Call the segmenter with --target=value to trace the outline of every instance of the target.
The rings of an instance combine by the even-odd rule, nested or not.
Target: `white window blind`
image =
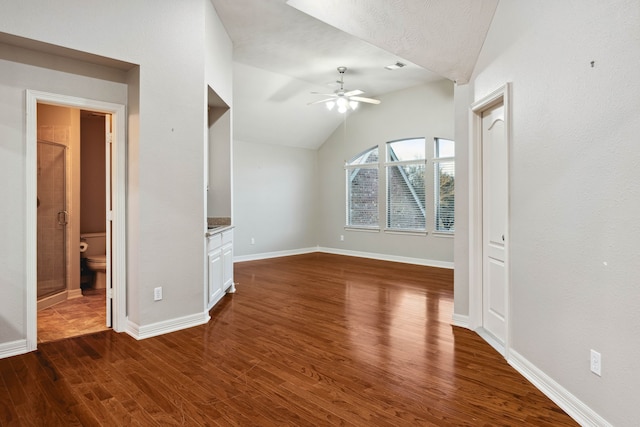
[[[351,160],[345,164],[347,192],[347,202],[346,225],[356,227],[379,227],[379,190],[378,147],[376,146],[356,156]]]
[[[402,230],[422,231],[426,230],[425,193],[425,138],[410,138],[387,143],[386,187],[387,191],[386,199],[387,205],[387,229]]]
[[[436,138],[434,142],[434,170],[435,174],[434,179],[435,230],[439,232],[453,233],[455,229],[455,147],[454,141],[440,138]]]
[[[425,187],[424,182],[425,164],[413,164],[409,165],[387,166],[387,225],[388,229],[422,230],[426,229],[425,218]]]
[[[435,219],[436,231],[453,232],[455,229],[454,225],[455,215],[455,164],[453,160],[447,161],[439,161],[435,162],[436,183],[435,201],[436,211]]]

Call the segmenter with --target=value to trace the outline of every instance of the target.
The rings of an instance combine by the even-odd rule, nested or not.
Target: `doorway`
[[[98,234],[102,233],[104,243],[105,287],[100,309],[104,314],[100,320],[101,328],[111,327],[119,333],[125,328],[125,227],[125,156],[124,105],[33,91],[27,91],[27,137],[26,146],[27,168],[27,200],[38,200],[38,192],[42,191],[38,174],[40,154],[38,141],[43,139],[43,132],[55,132],[57,128],[41,129],[38,122],[38,113],[40,105],[65,107],[77,110],[79,119],[81,111],[101,117],[105,142],[101,147],[104,165],[102,179],[104,206],[102,210],[104,225]],[[77,172],[71,181],[67,177],[66,206],[56,218],[59,227],[65,227],[65,245],[66,293],[72,296],[81,296],[80,251],[81,246],[79,212],[80,187],[74,192],[69,191],[69,182],[80,178]],[[28,260],[27,283],[27,351],[36,350],[38,340],[38,282],[40,257],[38,253],[39,242],[38,235],[38,204],[27,204],[27,256]],[[67,161],[66,176],[70,175],[69,159],[73,157],[68,146],[65,157]],[[76,216],[71,218],[70,212],[75,203]],[[71,132],[60,127],[58,138],[66,131]],[[71,298],[69,302],[78,302],[84,298]],[[78,320],[74,328],[82,325]]]
[[[470,146],[470,179],[473,184],[470,187],[470,289],[470,327],[475,330],[491,345],[506,358],[508,358],[509,340],[509,210],[509,157],[510,135],[509,128],[510,84],[507,84],[471,106],[472,122],[472,138]]]
[[[37,225],[37,295],[38,317],[37,322],[38,342],[44,342],[106,330],[106,268],[105,258],[106,246],[110,246],[106,240],[106,185],[108,168],[105,150],[107,132],[112,132],[105,125],[108,114],[94,112],[65,106],[37,103],[37,186],[38,190]]]

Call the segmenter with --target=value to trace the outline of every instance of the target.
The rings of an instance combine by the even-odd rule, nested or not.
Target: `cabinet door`
[[[210,307],[221,298],[223,291],[223,265],[221,255],[221,250],[208,253],[208,296],[209,294],[208,302]]]
[[[233,282],[233,244],[227,244],[222,249],[223,276],[223,282],[222,289],[225,290],[231,286]]]

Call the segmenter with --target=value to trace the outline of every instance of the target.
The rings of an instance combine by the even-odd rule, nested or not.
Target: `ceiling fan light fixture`
[[[351,90],[345,90],[344,85],[343,76],[347,69],[346,67],[338,67],[337,69],[340,74],[340,80],[336,81],[340,84],[340,88],[331,93],[326,93],[310,92],[313,94],[327,96],[331,98],[316,101],[308,103],[308,105],[312,105],[321,103],[325,103],[329,111],[331,111],[337,107],[338,113],[343,114],[349,111],[355,111],[361,102],[372,104],[380,104],[381,101],[376,99],[361,97],[361,95],[365,92],[359,89]]]

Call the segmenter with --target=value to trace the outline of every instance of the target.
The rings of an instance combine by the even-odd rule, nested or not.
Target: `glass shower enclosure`
[[[37,256],[37,298],[39,299],[59,293],[67,289],[67,253],[66,249],[68,214],[67,210],[66,183],[66,146],[58,143],[38,140],[37,147]]]

